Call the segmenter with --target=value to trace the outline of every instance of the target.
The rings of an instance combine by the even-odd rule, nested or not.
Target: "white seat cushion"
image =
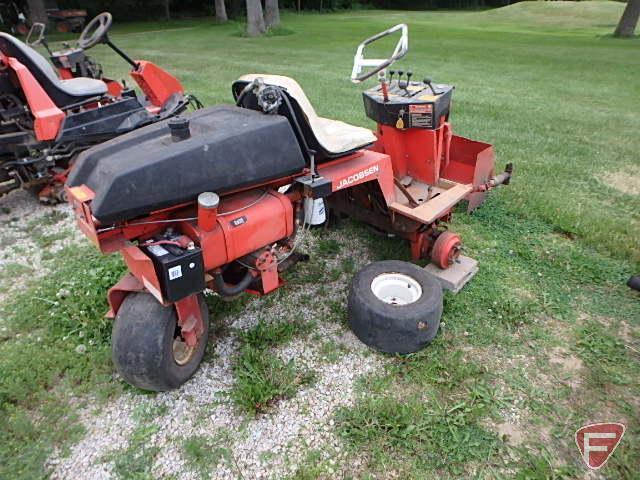
[[[263,79],[265,84],[278,86],[285,89],[291,97],[295,99],[302,109],[315,136],[320,145],[329,153],[335,155],[347,152],[370,145],[376,141],[376,136],[368,129],[351,125],[341,121],[324,118],[318,116],[300,85],[294,79],[285,76],[261,74],[250,74],[240,77],[240,81],[250,82],[259,77]]]
[[[108,89],[106,83],[100,80],[89,78],[80,77],[64,80],[59,80],[60,87],[66,92],[71,95],[80,96],[100,96],[106,94]]]

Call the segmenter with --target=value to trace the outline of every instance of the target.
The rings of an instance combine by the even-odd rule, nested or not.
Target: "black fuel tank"
[[[131,219],[152,211],[195,199],[203,191],[221,193],[301,172],[305,166],[305,161],[296,137],[287,119],[278,115],[270,115],[229,105],[219,105],[184,116],[189,120],[188,138],[180,139],[184,131],[172,137],[168,123],[171,119],[142,128],[89,149],[80,155],[67,182],[69,186],[87,185],[95,194],[91,209],[94,216],[105,225]]]

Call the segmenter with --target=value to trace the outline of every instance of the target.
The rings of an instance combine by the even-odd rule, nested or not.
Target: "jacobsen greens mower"
[[[510,179],[512,169],[494,177],[494,154],[491,145],[453,135],[449,117],[453,86],[411,80],[400,72],[397,79],[386,79],[385,70],[408,52],[407,26],[400,25],[364,41],[356,54],[352,80],[358,83],[380,72],[378,85],[363,92],[365,111],[377,124],[376,132],[318,116],[300,86],[291,78],[272,75],[244,75],[232,85],[236,105],[220,105],[151,125],[95,147],[81,154],[66,186],[80,229],[105,253],[120,251],[130,271],[109,292],[110,316],[115,318],[112,341],[114,363],[126,381],[150,391],[177,388],[194,373],[204,353],[210,317],[202,293],[207,289],[229,298],[244,292],[265,295],[284,285],[280,274],[303,257],[296,250],[296,233],[308,226],[324,222],[323,204],[333,214],[350,216],[408,241],[414,259],[430,259],[441,269],[449,269],[460,255],[461,239],[444,227],[455,204],[466,199],[472,209],[480,204],[488,190]],[[348,319],[356,335],[365,343],[381,351],[405,353],[421,349],[436,336],[442,311],[442,286],[422,268],[406,262],[390,261],[370,264],[356,275],[349,298]],[[366,60],[362,52],[367,44],[398,31],[401,37],[392,56],[384,60]]]
[[[177,79],[151,62],[131,59],[111,42],[107,34],[113,21],[110,13],[102,13],[92,20],[80,35],[77,48],[71,48],[61,52],[51,52],[44,38],[44,27],[41,23],[34,26],[29,36],[32,45],[43,44],[49,51],[57,72],[45,58],[32,48],[9,34],[0,33],[0,195],[17,188],[37,189],[42,200],[55,201],[64,200],[63,186],[70,166],[78,153],[96,144],[143,126],[166,119],[184,111],[192,100]],[[132,66],[131,76],[145,94],[141,98],[131,89],[120,83],[103,77],[101,67],[85,54],[86,50],[100,43],[106,43]]]

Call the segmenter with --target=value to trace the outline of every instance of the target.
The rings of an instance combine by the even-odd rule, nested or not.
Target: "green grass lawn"
[[[623,443],[603,472],[606,478],[634,478],[640,468],[640,353],[640,298],[623,284],[630,275],[640,273],[640,40],[617,40],[609,37],[624,5],[611,2],[528,2],[497,10],[480,12],[426,12],[354,11],[332,14],[284,14],[281,34],[257,39],[243,38],[240,24],[218,25],[209,20],[115,26],[112,39],[133,57],[152,60],[175,74],[206,105],[231,101],[231,82],[244,73],[259,72],[287,75],[299,80],[319,114],[363,126],[374,127],[364,115],[359,87],[348,81],[355,46],[363,39],[398,22],[409,23],[410,52],[400,65],[420,77],[456,84],[452,120],[456,133],[495,144],[499,166],[513,161],[516,173],[511,185],[493,192],[487,204],[473,216],[457,215],[451,228],[463,235],[469,253],[481,263],[480,275],[458,295],[445,295],[444,328],[433,346],[415,355],[390,360],[383,372],[362,380],[361,396],[354,407],[340,411],[335,424],[347,448],[367,455],[366,471],[356,472],[361,478],[498,478],[576,478],[584,475],[573,440],[573,431],[588,421],[624,421],[628,429]],[[69,249],[44,284],[16,296],[1,308],[9,330],[0,337],[0,478],[43,476],[41,464],[51,446],[78,437],[68,396],[97,388],[109,395],[119,388],[110,380],[109,325],[101,318],[106,290],[122,269],[119,261],[92,254],[80,259],[77,249]],[[78,321],[100,348],[80,360],[60,338],[73,332]],[[128,66],[102,45],[91,51],[111,77],[126,78]],[[375,238],[369,247],[375,258],[406,258],[406,246]],[[77,295],[55,300],[59,284],[73,280],[83,287]],[[519,426],[511,441],[496,431],[515,423]],[[311,465],[301,467],[299,478],[323,476]],[[38,344],[30,335],[14,338],[15,330],[40,336]],[[353,226],[356,235],[368,240],[368,231]],[[33,301],[33,297],[54,300],[58,305]]]

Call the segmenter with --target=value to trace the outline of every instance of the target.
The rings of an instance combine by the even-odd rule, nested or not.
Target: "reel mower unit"
[[[69,171],[78,154],[92,146],[140,127],[164,120],[185,111],[191,103],[199,107],[199,102],[183,92],[183,87],[177,79],[151,62],[131,59],[110,40],[108,34],[112,21],[110,13],[102,13],[92,20],[82,32],[75,49],[68,46],[62,51],[51,51],[44,35],[45,26],[39,22],[33,25],[27,38],[27,44],[6,33],[0,33],[0,195],[19,188],[36,190],[42,202],[54,203],[66,199],[63,186]],[[106,44],[133,67],[130,74],[145,96],[138,96],[135,91],[124,84],[103,76],[102,67],[86,54],[86,50],[102,43]],[[46,59],[32,47],[41,45],[48,51],[53,68]]]

